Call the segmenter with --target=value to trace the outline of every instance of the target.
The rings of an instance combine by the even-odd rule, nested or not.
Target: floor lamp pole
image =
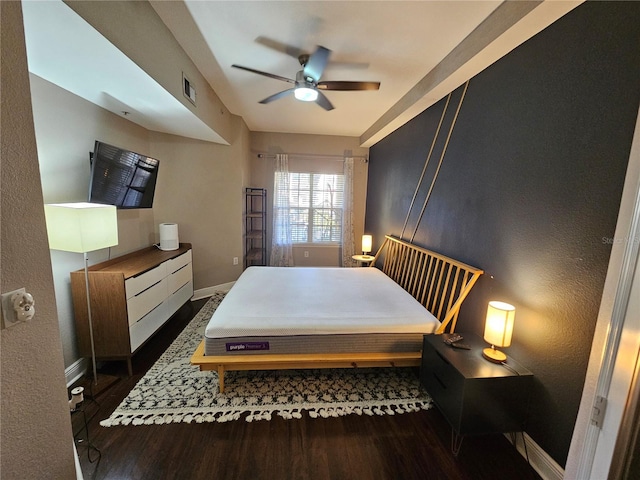
[[[92,362],[94,381],[94,385],[98,385],[97,369],[96,360],[94,341],[90,300],[89,278],[88,271],[88,256],[87,252],[84,252],[84,259],[85,281],[86,290],[87,306],[89,328],[90,344],[91,346]]]

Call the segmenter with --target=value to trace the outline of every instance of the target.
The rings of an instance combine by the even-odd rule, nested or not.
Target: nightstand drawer
[[[511,359],[508,359],[509,368],[499,364],[491,363],[482,357],[482,349],[486,344],[476,336],[464,334],[464,343],[470,344],[471,350],[455,349],[445,344],[443,335],[424,335],[420,380],[438,408],[457,433],[462,435],[469,434],[499,433],[523,430],[528,408],[529,395],[534,375]]]
[[[461,399],[463,395],[464,383],[464,378],[446,358],[446,357],[435,349],[427,347],[423,349],[423,354],[420,379],[423,385],[435,403],[443,414],[452,424],[459,426],[460,421],[461,403]]]

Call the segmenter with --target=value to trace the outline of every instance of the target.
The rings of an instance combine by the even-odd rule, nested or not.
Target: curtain
[[[359,265],[352,257],[355,253],[355,244],[353,222],[353,178],[354,158],[345,156],[343,169],[344,179],[344,199],[342,221],[342,267],[355,267]]]
[[[290,222],[290,210],[289,201],[290,195],[288,161],[288,156],[285,154],[276,154],[276,166],[274,178],[273,215],[272,244],[270,259],[270,266],[294,266]]]

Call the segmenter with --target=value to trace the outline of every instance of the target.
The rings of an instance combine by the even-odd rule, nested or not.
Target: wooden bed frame
[[[381,270],[415,298],[441,322],[436,334],[444,333],[449,326],[449,332],[455,331],[460,306],[483,271],[482,270],[391,236],[387,236],[368,268],[373,268],[378,260],[383,261]],[[420,366],[422,352],[378,353],[311,354],[281,354],[210,356],[204,355],[204,339],[191,357],[191,364],[196,365],[203,371],[218,371],[220,392],[224,392],[224,371],[247,370],[270,370],[324,368],[395,367]]]

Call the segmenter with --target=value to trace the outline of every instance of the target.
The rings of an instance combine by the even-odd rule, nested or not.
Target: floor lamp
[[[84,254],[84,264],[88,322],[94,381],[97,386],[98,381],[90,298],[88,270],[88,252],[110,247],[118,244],[117,213],[115,206],[89,203],[66,203],[64,204],[49,204],[45,205],[46,222],[50,249]]]

